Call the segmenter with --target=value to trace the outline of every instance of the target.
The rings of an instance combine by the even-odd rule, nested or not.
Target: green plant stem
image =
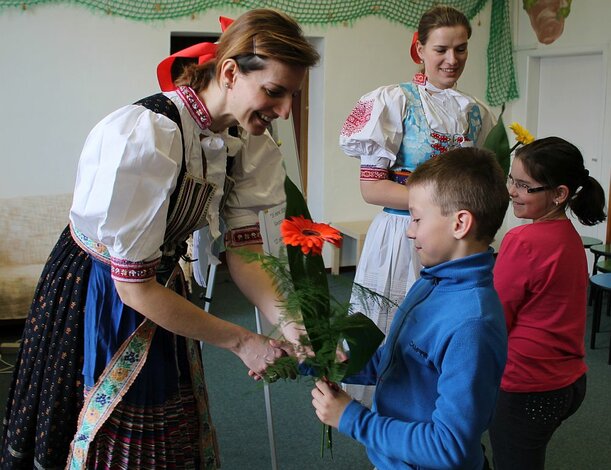
[[[332,436],[332,427],[323,423],[322,424],[321,447],[321,458],[324,457],[325,446],[330,452],[331,458],[333,459]]]
[[[322,422],[322,427],[321,432],[322,430],[321,439],[321,458],[325,457],[324,456],[325,438],[325,429],[326,425],[323,423]]]

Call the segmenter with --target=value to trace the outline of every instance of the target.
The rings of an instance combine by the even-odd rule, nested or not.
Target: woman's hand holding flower
[[[262,335],[251,333],[242,339],[236,351],[238,356],[250,370],[255,375],[261,377],[265,375],[268,367],[276,362],[280,358],[286,355],[286,351],[271,339]]]
[[[273,364],[269,364],[264,373],[258,373],[253,370],[249,370],[248,375],[256,381],[259,381],[263,379],[270,383],[272,383],[280,379],[294,379],[298,376],[297,367],[297,360],[293,359],[298,355],[295,351],[295,345],[289,342],[275,339],[269,339],[270,346],[283,352],[280,358],[276,359]]]

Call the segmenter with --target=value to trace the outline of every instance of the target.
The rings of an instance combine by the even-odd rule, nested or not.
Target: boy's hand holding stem
[[[311,391],[312,399],[312,404],[315,408],[316,414],[320,421],[327,425],[337,428],[341,417],[345,409],[352,399],[349,395],[340,388],[338,384],[328,381],[326,378],[316,381],[316,387]]]

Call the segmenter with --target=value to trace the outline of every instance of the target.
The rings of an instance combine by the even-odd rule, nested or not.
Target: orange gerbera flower
[[[326,224],[314,222],[301,216],[296,217],[291,217],[283,221],[280,228],[284,243],[293,246],[300,246],[303,254],[309,254],[320,255],[322,252],[322,248],[325,241],[339,247],[341,244],[342,237],[339,231]]]

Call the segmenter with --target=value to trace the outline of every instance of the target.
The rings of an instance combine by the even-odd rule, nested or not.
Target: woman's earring
[[[559,201],[558,200],[554,200],[554,203],[557,207],[559,205]]]
[[[224,86],[227,90],[228,89],[230,88],[230,84],[228,82],[224,82]]]

